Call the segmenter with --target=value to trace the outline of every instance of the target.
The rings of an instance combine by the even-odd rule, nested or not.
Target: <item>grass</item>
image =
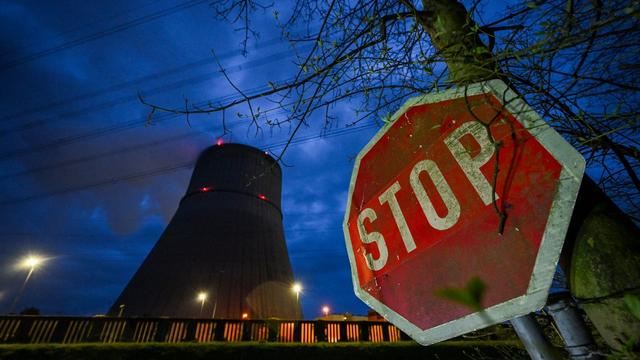
[[[493,341],[447,341],[427,347],[423,347],[413,342],[387,343],[342,343],[296,344],[244,342],[245,343],[181,343],[177,344],[155,343],[140,344],[128,343],[106,344],[20,344],[0,345],[0,359],[7,360],[65,360],[76,359],[99,360],[138,360],[151,359],[166,360],[189,359],[213,359],[217,360],[234,359],[250,360],[255,359],[291,360],[295,359],[310,360],[322,359],[351,360],[440,359],[529,359],[519,340],[495,340]]]

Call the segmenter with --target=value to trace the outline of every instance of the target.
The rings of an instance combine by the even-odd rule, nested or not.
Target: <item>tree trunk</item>
[[[489,50],[481,40],[479,36],[479,27],[471,18],[463,5],[454,0],[423,0],[423,11],[421,19],[421,24],[430,37],[432,43],[446,61],[449,71],[449,80],[459,85],[497,78],[501,77],[497,63]]]

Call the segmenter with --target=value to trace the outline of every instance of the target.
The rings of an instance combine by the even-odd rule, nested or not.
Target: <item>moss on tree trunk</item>
[[[582,223],[575,244],[571,260],[570,285],[573,295],[582,300],[582,306],[606,342],[615,349],[620,350],[629,339],[640,334],[640,320],[630,312],[624,301],[623,295],[640,296],[640,244],[638,237],[638,230],[613,204],[602,202],[594,206]]]
[[[429,35],[432,43],[446,61],[449,71],[449,79],[459,85],[492,79],[500,77],[499,68],[492,54],[479,37],[479,27],[471,18],[463,5],[456,0],[423,0],[423,15],[421,19],[421,25]]]

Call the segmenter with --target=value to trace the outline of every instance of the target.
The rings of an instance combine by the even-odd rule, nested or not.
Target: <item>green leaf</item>
[[[640,319],[640,298],[637,296],[629,294],[624,295],[624,301],[626,305],[634,316],[639,319]]]
[[[441,298],[449,300],[466,306],[476,311],[482,310],[482,299],[486,290],[486,284],[478,277],[474,277],[462,288],[448,287],[437,290],[435,295]]]
[[[445,19],[444,20],[441,16],[437,16],[435,20],[435,28],[439,31],[446,28],[447,23]],[[417,24],[417,21],[416,22]]]
[[[474,48],[473,49],[473,53],[477,54],[478,55],[485,54],[483,53],[488,53],[488,49],[483,46],[478,46]]]

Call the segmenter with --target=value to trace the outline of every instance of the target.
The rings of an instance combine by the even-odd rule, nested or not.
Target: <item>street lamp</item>
[[[296,293],[296,301],[299,302],[299,295],[302,290],[302,286],[300,283],[296,282],[297,283],[294,283],[292,287],[292,291]]]
[[[207,297],[207,293],[205,292],[199,292],[197,296],[197,300],[201,302],[200,312],[199,317],[202,317],[202,313],[205,301],[206,301]]]
[[[322,307],[322,311],[325,317],[328,316],[330,309],[327,305],[326,305]]]
[[[19,264],[19,268],[24,269],[29,269],[26,277],[10,308],[9,313],[13,312],[21,297],[27,284],[33,273],[45,260],[44,258],[34,255],[29,255],[22,260]]]
[[[30,272],[34,270],[37,267],[44,262],[44,259],[40,257],[31,255],[25,258],[22,263],[22,267],[31,269],[30,270]]]

